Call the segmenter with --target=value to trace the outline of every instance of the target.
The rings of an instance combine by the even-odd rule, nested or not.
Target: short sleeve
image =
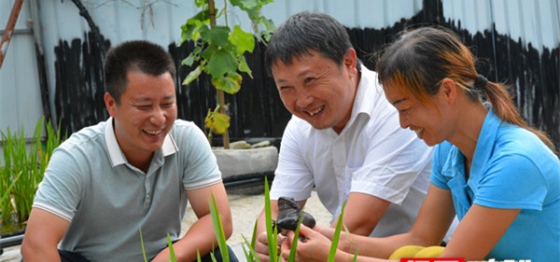
[[[484,173],[482,178],[479,183],[477,192],[473,203],[483,206],[495,208],[522,209],[542,210],[542,204],[547,194],[547,189],[546,182],[541,171],[535,163],[527,157],[519,154],[507,155],[494,158],[492,162]]]
[[[173,137],[177,138],[177,144],[183,163],[183,184],[185,189],[195,189],[204,187],[221,182],[222,180],[221,175],[216,158],[203,132],[197,126],[190,122],[177,122],[176,125],[177,129],[173,135]]]
[[[450,190],[450,188],[447,183],[448,183],[448,179],[443,174],[443,167],[448,158],[450,150],[451,144],[445,142],[435,146],[433,157],[431,174],[430,181],[432,184],[441,189]]]
[[[54,151],[52,156],[49,161],[49,164],[43,179],[40,183],[34,199],[33,207],[42,209],[48,211],[69,221],[74,217],[82,195],[84,182],[82,176],[85,172],[74,158],[80,154],[72,154],[61,147]]]
[[[271,188],[270,195],[271,199],[277,199],[282,196],[291,196],[298,200],[303,200],[309,198],[314,184],[313,176],[309,168],[305,162],[305,158],[299,149],[300,143],[298,140],[298,126],[296,122],[301,120],[292,117],[284,132],[281,143],[281,149],[279,153],[279,161],[275,173],[274,182]]]

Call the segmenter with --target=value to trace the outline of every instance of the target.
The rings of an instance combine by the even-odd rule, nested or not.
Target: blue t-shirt
[[[487,257],[487,259],[503,260],[508,259],[523,260],[528,259],[534,262],[560,261],[560,162],[557,156],[534,134],[523,128],[503,122],[490,110],[487,115],[477,142],[468,181],[465,181],[464,157],[457,147],[447,142],[439,144],[435,149],[431,181],[437,187],[451,191],[456,212],[460,221],[474,204],[491,208],[512,209],[521,209],[520,213]]]

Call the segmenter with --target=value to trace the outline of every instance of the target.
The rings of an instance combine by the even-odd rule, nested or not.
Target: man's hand
[[[290,249],[293,241],[299,241],[297,247],[295,261],[327,261],[328,259],[331,244],[331,240],[324,236],[320,233],[304,225],[300,225],[300,240],[302,236],[306,238],[304,242],[294,239],[295,235],[294,231],[289,231],[285,240],[281,245],[281,249],[283,261],[289,261]]]
[[[267,233],[265,232],[261,232],[261,233],[257,235],[257,241],[256,239],[254,250],[257,255],[257,256],[261,262],[268,262],[270,261],[268,240]],[[284,241],[285,238],[278,234],[277,239],[278,247],[276,247],[277,251],[277,255],[281,254],[280,253],[280,246]]]

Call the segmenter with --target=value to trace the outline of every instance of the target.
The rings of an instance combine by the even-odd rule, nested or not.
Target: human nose
[[[299,91],[296,96],[296,105],[299,107],[306,107],[312,103],[313,99],[311,95],[308,92],[304,91]]]
[[[401,128],[405,129],[409,127],[410,123],[409,122],[408,115],[405,111],[404,113],[399,113],[399,123],[401,127]]]
[[[159,107],[157,107],[152,111],[152,115],[150,119],[151,123],[155,125],[160,125],[164,123],[166,118],[165,114],[165,110]]]

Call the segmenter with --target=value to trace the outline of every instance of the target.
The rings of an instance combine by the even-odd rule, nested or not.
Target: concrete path
[[[244,237],[250,242],[254,225],[257,218],[264,206],[264,195],[259,193],[257,194],[246,194],[246,190],[228,190],[229,199],[233,217],[234,231],[232,235],[227,241],[229,246],[233,249],[240,261],[246,262],[245,256],[243,250]],[[316,218],[318,225],[328,225],[332,216],[328,213],[320,202],[315,192],[313,192],[311,197],[307,202],[305,210]],[[4,254],[0,255],[0,262],[18,262],[22,259],[19,250],[19,246],[16,246],[4,249]],[[186,217],[183,223],[183,228],[187,229],[189,225],[193,223],[195,217],[190,208],[188,208]]]

